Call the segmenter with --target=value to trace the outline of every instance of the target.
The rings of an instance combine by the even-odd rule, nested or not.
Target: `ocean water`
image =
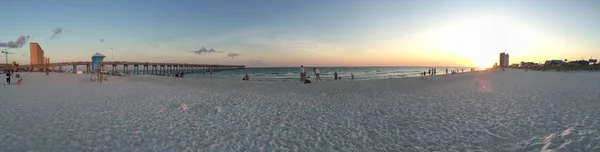
[[[334,81],[334,72],[337,71],[338,75],[343,80],[347,80],[351,79],[351,74],[353,74],[356,80],[388,79],[393,78],[411,77],[420,76],[420,73],[436,67],[318,67],[321,74],[321,79],[325,81]],[[251,81],[295,81],[300,79],[300,67],[284,67],[282,68],[249,68],[243,69],[222,71],[213,73],[212,77],[220,79],[237,79],[241,80],[245,74],[249,75]],[[465,73],[471,71],[471,67],[437,67],[437,75],[446,74],[446,70],[447,68],[449,73],[453,70],[459,70],[463,69]],[[198,78],[199,77],[209,77],[210,73],[195,73],[186,75],[186,77]],[[314,81],[315,72],[313,71],[313,67],[305,67],[305,71],[310,78]]]

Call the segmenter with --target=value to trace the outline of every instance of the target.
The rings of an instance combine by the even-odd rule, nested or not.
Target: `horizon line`
[[[367,68],[380,67],[378,68],[385,67],[393,68],[396,67],[407,67],[426,68],[477,68],[479,67],[460,66],[304,66],[305,68],[309,67],[310,68]],[[246,68],[298,68],[301,66],[262,66],[258,67],[250,66],[246,66]]]

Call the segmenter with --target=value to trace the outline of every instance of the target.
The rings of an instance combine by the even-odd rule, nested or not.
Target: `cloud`
[[[239,53],[229,53],[226,57],[222,57],[225,59],[226,58],[231,58],[232,59],[237,56],[241,56],[240,55]]]
[[[63,28],[62,27],[58,27],[54,30],[54,34],[49,38],[52,40],[57,38],[57,36],[61,35],[63,31]]]
[[[193,51],[189,51],[194,53],[197,54],[202,54],[215,53],[219,53],[222,51],[218,51],[213,49],[212,48],[208,50],[204,47],[201,48],[201,49]]]
[[[30,36],[21,36],[19,37],[18,37],[16,41],[2,42],[0,42],[0,47],[13,48],[20,48],[25,44],[26,44],[28,39],[30,39]]]

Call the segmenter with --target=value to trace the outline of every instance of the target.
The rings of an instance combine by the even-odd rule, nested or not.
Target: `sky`
[[[89,61],[96,52],[106,55],[105,60],[156,62],[227,64],[254,66],[412,66],[490,66],[497,62],[499,53],[508,52],[512,63],[523,61],[542,62],[549,59],[575,59],[600,58],[600,1],[594,0],[452,0],[301,0],[262,0],[258,1],[236,0],[207,1],[203,0],[49,0],[3,0],[0,4],[0,49],[15,53],[9,56],[9,60],[24,64],[29,64],[29,42],[38,42],[51,62]]]

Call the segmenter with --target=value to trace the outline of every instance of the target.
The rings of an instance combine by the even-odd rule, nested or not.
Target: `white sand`
[[[224,80],[186,79],[152,76],[111,77],[109,82],[101,84],[89,82],[89,75],[53,74],[46,76],[40,73],[24,73],[25,80],[23,85],[0,86],[0,151],[165,151],[199,150],[234,151],[411,151],[533,151],[557,149],[564,151],[600,151],[600,73],[579,72],[575,73],[545,72],[508,70],[429,77],[425,79],[411,78],[379,80],[328,82],[305,84],[285,82],[228,82]]]

